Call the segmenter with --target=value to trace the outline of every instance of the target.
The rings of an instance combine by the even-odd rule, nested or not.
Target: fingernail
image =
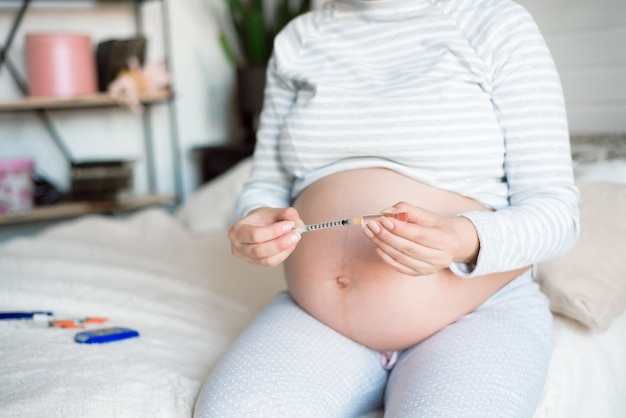
[[[394,229],[394,225],[393,222],[386,218],[382,220],[382,223],[385,228],[389,230],[393,230]]]
[[[294,229],[295,225],[296,224],[292,221],[289,222],[283,225],[282,230],[285,234],[286,233]]]
[[[295,244],[299,241],[301,237],[300,234],[296,233],[293,233],[288,239],[288,243],[291,244]]]
[[[370,238],[374,238],[374,234],[372,232],[368,227],[367,224],[365,225],[363,225],[362,229],[366,236],[368,236]]]
[[[380,232],[380,228],[378,224],[378,222],[374,221],[367,223],[367,227],[374,233],[377,234]]]

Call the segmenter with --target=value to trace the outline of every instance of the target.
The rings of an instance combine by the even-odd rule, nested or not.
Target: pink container
[[[26,67],[30,92],[30,96],[45,96],[68,97],[97,93],[97,77],[94,53],[90,36],[81,34],[26,34]]]
[[[33,205],[34,183],[33,179],[34,169],[34,162],[29,159],[15,159],[11,160],[0,160],[0,214],[12,214],[26,212],[30,210]]]

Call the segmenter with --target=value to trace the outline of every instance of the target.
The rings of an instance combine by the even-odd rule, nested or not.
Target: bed
[[[32,237],[15,238],[0,246],[0,311],[52,310],[57,318],[108,317],[107,326],[128,327],[139,331],[141,337],[97,346],[74,343],[75,329],[36,327],[23,322],[0,323],[0,417],[191,417],[198,390],[211,368],[241,330],[273,295],[284,288],[281,269],[253,266],[231,257],[226,233],[235,197],[251,165],[246,159],[221,176],[200,188],[174,214],[158,208],[145,209],[125,218],[91,216],[58,224]],[[605,177],[626,177],[625,162],[613,166],[608,162],[579,166],[583,231],[577,246],[564,257],[538,265],[538,279],[552,302],[557,343],[543,397],[534,418],[626,417],[626,266],[625,261],[626,229],[621,219],[626,212],[626,182],[607,182]],[[94,329],[105,325],[87,325]]]

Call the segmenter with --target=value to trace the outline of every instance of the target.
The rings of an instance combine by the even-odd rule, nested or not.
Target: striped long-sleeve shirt
[[[562,254],[574,244],[578,234],[578,193],[573,180],[568,130],[560,81],[549,51],[530,13],[512,0],[334,0],[321,9],[297,18],[276,38],[268,76],[252,172],[240,196],[235,215],[236,219],[259,206],[287,207],[302,190],[320,178],[343,170],[383,166],[425,183],[476,199],[496,211],[463,213],[475,226],[481,243],[477,264],[467,271],[452,265],[454,272],[468,277],[522,267]]]

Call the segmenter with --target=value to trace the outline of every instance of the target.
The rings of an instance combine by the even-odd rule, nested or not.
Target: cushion
[[[220,176],[202,186],[180,206],[175,215],[178,220],[194,234],[203,235],[218,231],[227,230],[231,223],[237,199],[243,185],[250,173],[252,165],[252,158],[246,158]]]
[[[581,228],[579,239],[572,249],[563,256],[540,263],[537,267],[537,279],[543,291],[549,298],[552,311],[575,320],[587,327],[598,332],[606,330],[612,321],[626,306],[626,184],[601,181],[585,181],[579,180]]]

